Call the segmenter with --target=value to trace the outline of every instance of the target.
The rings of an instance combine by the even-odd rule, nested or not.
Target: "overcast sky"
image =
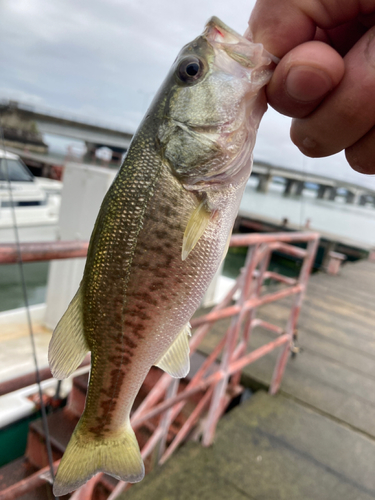
[[[76,117],[85,118],[133,132],[138,124],[181,47],[201,33],[208,18],[215,15],[242,34],[245,30],[250,13],[255,1],[249,0],[98,0],[0,0],[0,64],[1,70],[0,99],[13,99],[42,108],[47,108]],[[358,174],[349,167],[342,153],[327,159],[314,160],[304,157],[289,139],[289,119],[269,109],[261,123],[254,158],[301,170],[336,177],[375,188],[375,177]]]

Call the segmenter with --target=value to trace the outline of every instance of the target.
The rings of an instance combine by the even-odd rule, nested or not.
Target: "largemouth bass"
[[[229,28],[216,18],[212,18],[201,35],[182,49],[134,137],[125,160],[103,202],[91,237],[84,274],[80,287],[54,332],[49,349],[49,359],[52,372],[57,379],[66,378],[76,369],[86,354],[91,351],[91,372],[85,409],[64,454],[55,479],[54,494],[60,496],[75,490],[98,472],[102,471],[124,481],[137,482],[144,477],[144,466],[129,416],[135,398],[151,366],[156,365],[174,377],[185,377],[189,370],[189,322],[226,252],[232,228],[252,165],[252,152],[259,121],[267,106],[262,88],[271,76],[271,58],[260,45],[252,43]]]

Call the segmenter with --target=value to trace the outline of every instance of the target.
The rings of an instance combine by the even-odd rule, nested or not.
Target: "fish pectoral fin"
[[[69,305],[66,311],[60,320],[53,333],[49,346],[48,357],[51,371],[54,377],[61,380],[66,378],[74,372],[90,349],[84,336],[82,313],[82,308],[81,291],[79,289]]]
[[[206,202],[202,201],[196,208],[193,212],[189,220],[185,230],[183,238],[182,253],[182,261],[187,260],[186,259],[197,243],[203,234],[208,225],[211,218],[212,214],[207,207]]]
[[[129,421],[119,430],[105,433],[102,437],[93,438],[85,429],[81,419],[71,437],[58,469],[53,487],[54,495],[58,497],[65,495],[79,488],[98,472],[105,472],[120,480],[135,483],[143,479],[145,471],[137,440]]]
[[[190,353],[188,337],[190,336],[190,324],[188,323],[182,330],[172,344],[161,358],[155,365],[163,370],[174,378],[184,378],[189,373],[190,367],[190,360],[189,353]]]

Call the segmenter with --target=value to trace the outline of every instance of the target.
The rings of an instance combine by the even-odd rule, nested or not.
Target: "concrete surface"
[[[223,499],[280,500],[369,500],[375,498],[375,442],[337,423],[282,395],[272,397],[260,390],[245,403],[235,408],[220,421],[214,445],[209,448],[202,448],[200,444],[191,442],[185,446],[163,466],[156,469],[141,482],[118,498],[126,500],[219,500]]]

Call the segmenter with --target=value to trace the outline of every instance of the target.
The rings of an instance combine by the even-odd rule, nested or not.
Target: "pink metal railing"
[[[195,331],[190,343],[191,355],[195,352],[214,324],[222,319],[231,317],[231,323],[225,334],[184,388],[179,391],[180,382],[164,373],[131,417],[131,422],[134,429],[140,428],[146,422],[160,415],[159,424],[141,450],[142,458],[146,459],[153,451],[157,449],[157,463],[164,463],[184,440],[202,415],[207,412],[203,430],[202,442],[205,447],[212,443],[218,421],[225,410],[232,396],[241,392],[240,381],[241,369],[277,348],[280,350],[270,385],[270,393],[275,394],[279,389],[293,339],[304,294],[319,242],[319,235],[315,233],[268,233],[260,234],[232,235],[230,247],[248,247],[248,251],[245,266],[225,298],[206,315],[194,319],[190,322]],[[257,307],[280,300],[288,296],[294,297],[288,320],[284,329],[255,317]],[[279,251],[303,260],[298,279],[286,277],[275,272],[267,271],[272,251]],[[171,442],[167,442],[168,431],[188,400],[201,391],[204,393],[191,413]],[[257,326],[261,326],[277,335],[276,339],[247,354],[252,330]],[[72,496],[72,500],[89,499],[95,486],[102,476],[98,474]],[[263,287],[264,281],[270,277],[285,286],[279,290],[264,293]],[[11,500],[20,496],[19,490],[12,487],[0,493],[0,500]],[[107,499],[113,500],[127,487],[127,483],[119,482]],[[73,242],[68,242],[60,255],[63,259],[62,253],[70,257],[74,247]],[[54,251],[54,244],[50,243],[45,246],[45,255],[51,255]],[[307,250],[291,245],[294,242],[307,242]],[[0,263],[2,255],[6,254],[8,259],[11,252],[0,245]],[[38,475],[32,478],[33,485],[38,484]],[[233,305],[234,296],[239,290],[239,296]],[[25,483],[20,487],[25,493]],[[40,256],[42,252],[41,248],[36,252]],[[78,251],[83,253],[81,243]],[[22,247],[22,255],[26,248]],[[13,258],[17,261],[17,253]]]
[[[20,249],[21,257],[23,262],[30,262],[72,258],[83,257],[87,256],[88,242],[76,241],[55,241],[57,242],[33,243],[20,243]],[[14,244],[0,244],[0,264],[5,264],[16,263],[20,260],[17,246]]]

